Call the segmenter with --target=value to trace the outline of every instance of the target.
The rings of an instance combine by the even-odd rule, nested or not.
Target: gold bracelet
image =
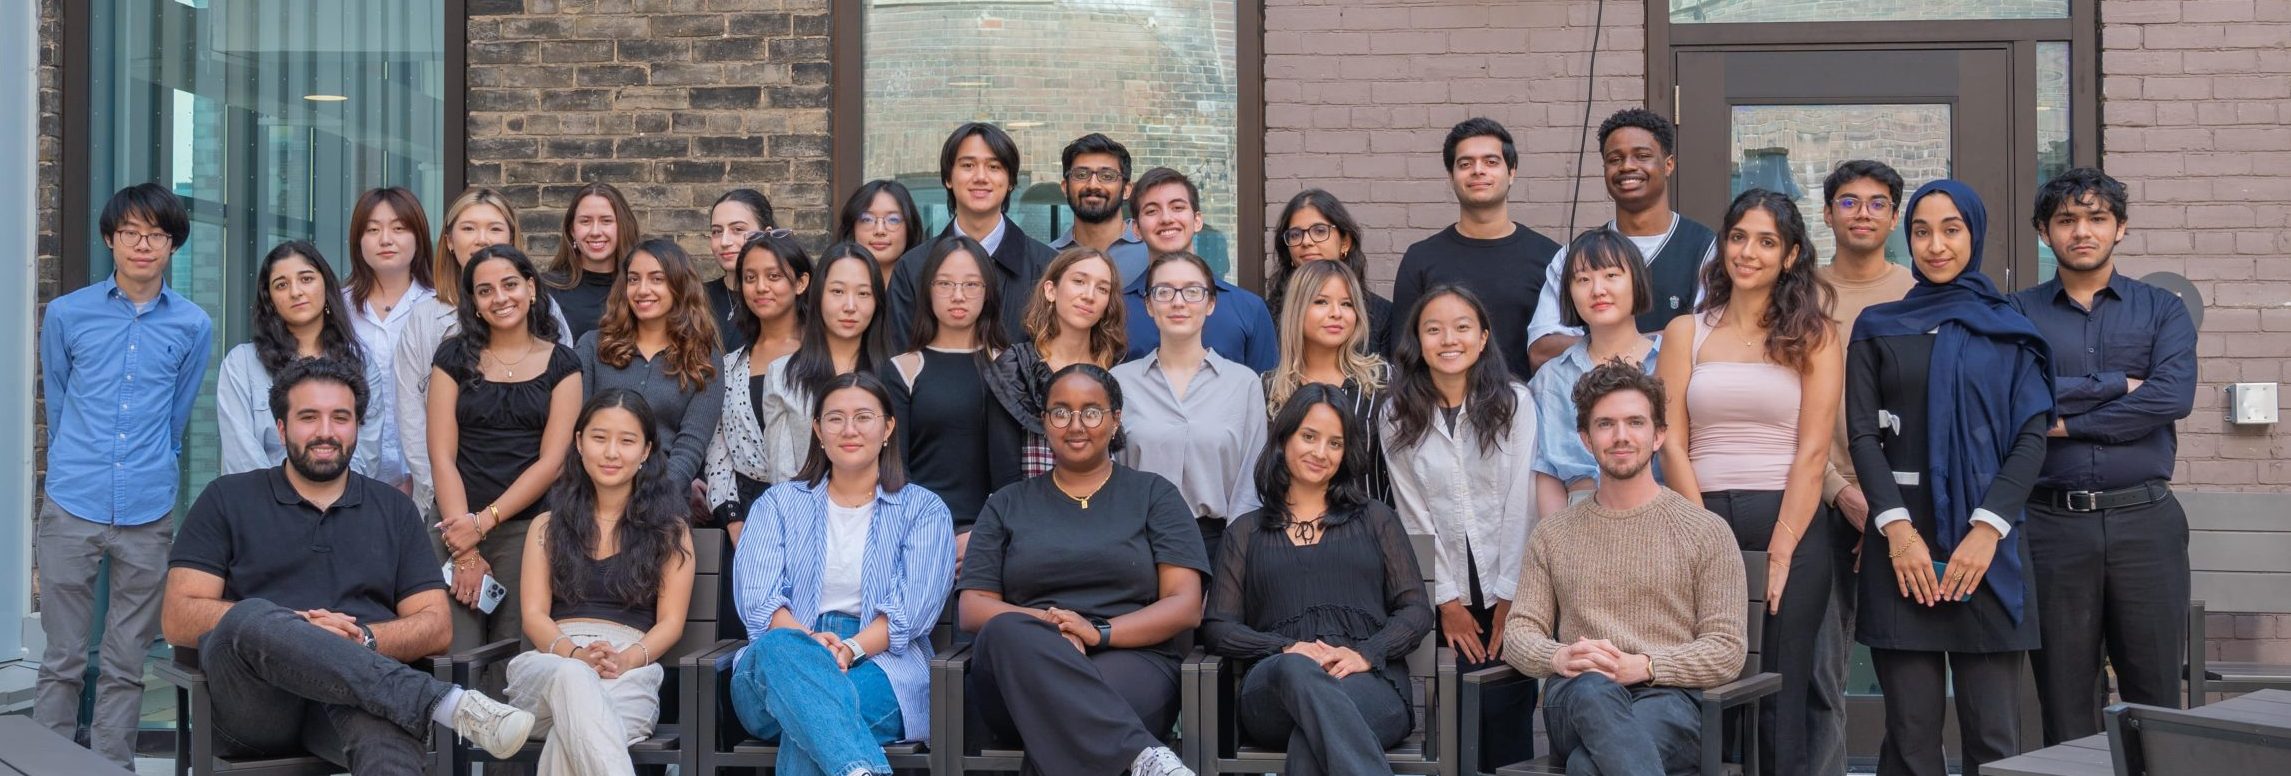
[[[1790,533],[1794,539],[1802,540],[1802,535],[1795,528],[1791,526],[1785,521],[1781,520],[1777,520],[1777,527],[1782,529]]]

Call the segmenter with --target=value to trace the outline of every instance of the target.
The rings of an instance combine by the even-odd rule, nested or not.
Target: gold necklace
[[[507,378],[514,380],[516,368],[520,366],[533,355],[533,351],[529,346],[524,355],[514,362],[509,362],[493,352],[491,348],[486,349],[483,354],[492,358],[495,363],[503,368]]]
[[[1054,486],[1064,495],[1078,504],[1080,508],[1086,510],[1090,508],[1090,500],[1096,496],[1110,480],[1111,472],[1085,495],[1077,496],[1072,492],[1059,480],[1057,472],[1053,471],[1051,478]]]

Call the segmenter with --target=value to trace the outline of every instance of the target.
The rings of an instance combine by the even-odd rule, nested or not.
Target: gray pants
[[[95,596],[102,560],[110,558],[108,610],[100,652],[101,663],[88,739],[91,750],[126,767],[132,765],[143,688],[143,664],[153,642],[160,637],[162,589],[173,538],[173,520],[165,518],[138,526],[118,526],[93,522],[68,514],[51,499],[43,498],[35,530],[34,552],[40,590],[41,623],[47,641],[37,679],[34,720],[69,740],[76,736],[94,614]]]
[[[362,775],[419,776],[426,770],[431,712],[452,688],[433,677],[308,623],[295,613],[261,598],[237,602],[200,641],[200,662],[212,687],[216,719],[212,721],[223,753],[236,756],[289,754],[305,751]]]

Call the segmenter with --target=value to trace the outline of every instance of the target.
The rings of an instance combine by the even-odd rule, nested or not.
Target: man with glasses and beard
[[[328,359],[307,359],[288,365],[275,380],[268,398],[288,456],[281,466],[216,478],[207,486],[180,527],[169,566],[161,623],[167,640],[181,650],[193,648],[213,690],[216,713],[211,720],[226,756],[282,755],[306,751],[359,774],[422,774],[434,720],[499,757],[510,757],[526,742],[534,715],[441,681],[405,663],[447,649],[451,637],[445,581],[415,505],[397,488],[348,470],[369,395],[360,369]]]
[[[1101,133],[1090,133],[1070,143],[1062,152],[1063,176],[1061,187],[1076,223],[1048,246],[1056,253],[1078,244],[1101,250],[1116,264],[1120,285],[1125,287],[1146,271],[1151,259],[1145,243],[1122,215],[1127,202],[1133,163],[1127,148]]]

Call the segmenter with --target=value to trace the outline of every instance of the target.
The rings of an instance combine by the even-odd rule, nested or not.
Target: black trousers
[[[2017,755],[2019,671],[2026,652],[1964,653],[1871,649],[1873,663],[1884,698],[1885,734],[1880,752],[1877,776],[1948,776],[1942,728],[1949,701],[1944,685],[1953,690],[1959,730],[1963,776],[1979,776],[1979,765]]]
[[[1244,677],[1237,696],[1236,717],[1244,737],[1256,745],[1282,749],[1287,755],[1285,772],[1290,776],[1342,776],[1391,772],[1384,750],[1404,740],[1410,729],[1410,711],[1390,680],[1375,672],[1357,673],[1338,680],[1310,658],[1295,654],[1281,654],[1259,661]]]
[[[1467,769],[1476,767],[1480,772],[1491,772],[1500,767],[1535,758],[1533,719],[1538,703],[1539,685],[1531,679],[1513,684],[1493,687],[1483,693],[1480,718],[1482,763],[1464,763]],[[1468,598],[1462,602],[1480,628],[1483,642],[1494,626],[1493,597],[1485,594],[1480,585],[1476,563],[1467,551]],[[1458,656],[1460,674],[1506,665],[1501,659],[1471,662]],[[1440,645],[1447,645],[1446,635],[1443,631],[1438,637]]]
[[[2187,519],[2175,497],[2150,504],[2095,512],[2072,512],[2031,500],[2025,525],[2034,567],[2042,648],[2031,653],[2047,746],[2101,732],[2106,689],[2102,660],[2113,666],[2120,695],[2127,702],[2169,707],[2182,706],[2181,684],[2190,591]]]
[[[1026,753],[1023,773],[1033,776],[1116,776],[1128,770],[1142,750],[1163,745],[1157,735],[1172,729],[1179,712],[1178,662],[1169,657],[1142,650],[1110,650],[1084,656],[1050,624],[1019,612],[994,617],[980,630],[973,644],[968,685],[980,716],[994,740],[1018,743]]]
[[[1761,670],[1779,673],[1783,680],[1778,692],[1759,703],[1761,748],[1769,755],[1760,759],[1765,773],[1812,774],[1816,763],[1810,747],[1829,719],[1815,711],[1843,707],[1837,698],[1816,698],[1820,685],[1815,680],[1819,641],[1827,617],[1835,562],[1829,509],[1820,505],[1793,551],[1778,613],[1766,616],[1764,636],[1759,652]],[[1704,506],[1730,524],[1741,550],[1765,551],[1776,529],[1783,492],[1734,490],[1703,493]],[[1745,568],[1745,574],[1765,575],[1765,568]]]

